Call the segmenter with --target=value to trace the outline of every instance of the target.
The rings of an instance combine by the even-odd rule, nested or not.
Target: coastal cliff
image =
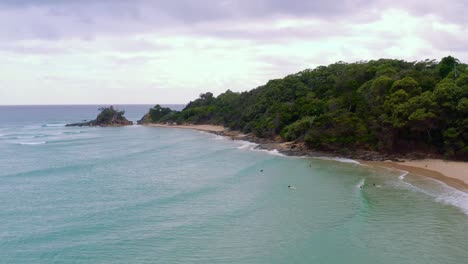
[[[66,127],[79,126],[98,126],[102,127],[115,126],[124,126],[133,125],[133,122],[128,120],[124,117],[125,111],[120,111],[116,109],[112,106],[98,109],[101,111],[98,115],[95,120],[92,120],[87,122],[67,124]]]

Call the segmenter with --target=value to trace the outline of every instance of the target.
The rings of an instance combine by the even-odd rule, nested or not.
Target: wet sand
[[[429,177],[442,181],[448,185],[464,191],[468,191],[468,162],[448,161],[437,159],[424,159],[422,160],[406,160],[402,162],[380,161],[359,161],[362,163],[368,165],[377,166],[396,169],[406,171],[412,174]]]

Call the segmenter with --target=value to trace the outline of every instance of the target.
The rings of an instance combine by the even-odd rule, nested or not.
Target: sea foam
[[[273,149],[271,150],[259,148],[260,145],[259,144],[247,141],[245,141],[239,140],[235,142],[242,144],[236,148],[242,150],[249,150],[253,151],[264,152],[271,155],[280,156],[286,156],[278,151],[277,149]]]
[[[64,127],[67,125],[63,123],[49,123],[42,126],[45,127]]]
[[[350,159],[337,157],[330,157],[321,156],[317,157],[312,157],[316,159],[327,160],[337,161],[340,162],[352,164],[361,165],[358,161]]]
[[[270,150],[257,148],[252,150],[257,151],[265,152],[271,155],[284,157],[287,156],[281,153],[276,149]]]
[[[236,141],[241,144],[241,145],[236,148],[239,149],[243,149],[254,150],[257,146],[258,148],[258,144],[252,142],[244,141]]]
[[[400,170],[402,172],[404,172],[398,177],[401,181],[402,180],[406,177],[406,174],[407,176],[409,172],[408,171],[404,171]]]
[[[39,142],[21,142],[18,144],[23,145],[37,145],[46,144],[46,141],[41,141]]]
[[[437,184],[439,188],[435,190],[430,188],[419,187],[413,184],[406,181],[402,181],[408,189],[418,192],[423,193],[433,198],[437,202],[453,206],[459,208],[464,214],[468,215],[468,193],[459,190],[455,188],[451,187],[440,181],[432,178],[426,178],[427,180]]]

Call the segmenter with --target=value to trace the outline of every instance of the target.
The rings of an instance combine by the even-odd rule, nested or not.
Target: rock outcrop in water
[[[124,116],[125,111],[120,111],[116,109],[115,110],[113,106],[108,107],[100,108],[101,113],[97,116],[95,120],[93,120],[86,122],[69,124],[65,125],[69,127],[74,126],[99,126],[103,127],[112,126],[124,126],[133,125],[133,122],[126,119]]]

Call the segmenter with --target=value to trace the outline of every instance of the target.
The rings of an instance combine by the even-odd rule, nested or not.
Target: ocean
[[[134,126],[114,128],[68,127],[63,125],[95,118],[98,106],[0,106],[0,263],[305,263],[438,263],[468,263],[468,195],[435,180],[394,170],[365,166],[351,160],[343,159],[286,157],[274,151],[257,150],[252,143],[232,140],[204,132],[180,129]],[[151,106],[130,105],[119,106],[130,120],[137,121]]]

